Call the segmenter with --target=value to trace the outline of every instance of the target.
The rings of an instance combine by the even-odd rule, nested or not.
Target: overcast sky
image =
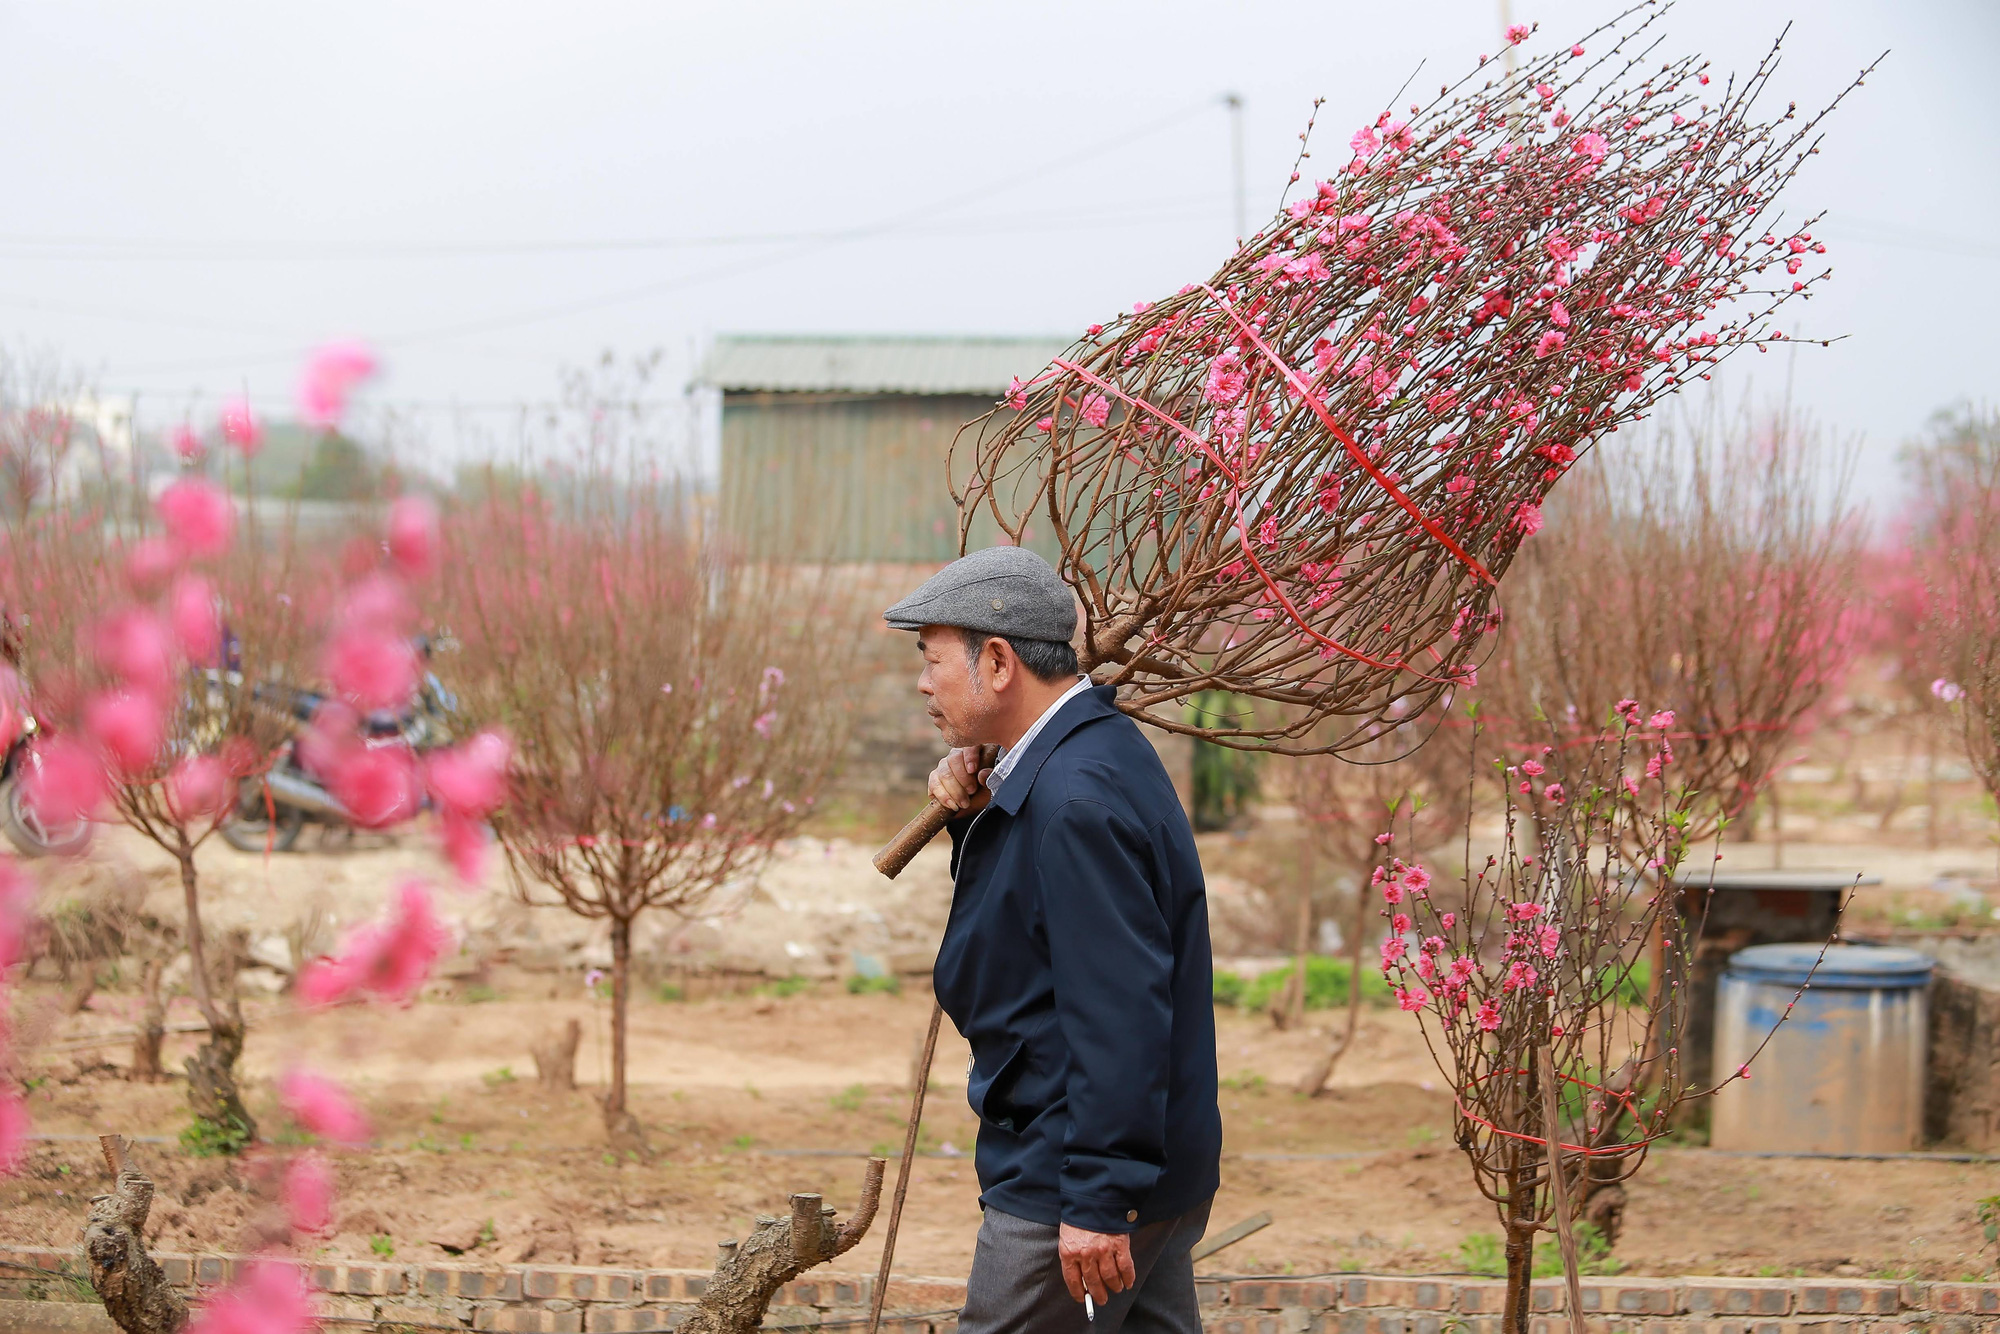
[[[1399,0],[1396,4],[1063,3],[547,3],[0,3],[0,342],[56,350],[159,422],[241,390],[284,412],[303,350],[332,336],[374,341],[389,367],[373,397],[416,413],[437,452],[464,447],[448,405],[476,415],[552,394],[558,365],[662,347],[678,367],[718,331],[1068,332],[1211,272],[1233,238],[1228,90],[1245,99],[1252,226],[1274,209],[1313,96],[1325,95],[1319,166],[1424,63],[1415,86],[1434,88],[1500,46],[1498,0]],[[2000,6],[1983,0],[1683,0],[1666,19],[1670,46],[1746,69],[1792,19],[1777,95],[1817,107],[1885,48],[1883,69],[1832,120],[1827,150],[1793,186],[1793,209],[1828,208],[1833,286],[1787,319],[1797,334],[1849,336],[1837,347],[1739,363],[1727,384],[1782,392],[1863,441],[1863,486],[1890,482],[1895,449],[1942,403],[2000,398],[2000,80]],[[1583,0],[1514,0],[1513,20],[1542,22],[1538,46],[1568,41],[1617,9]]]

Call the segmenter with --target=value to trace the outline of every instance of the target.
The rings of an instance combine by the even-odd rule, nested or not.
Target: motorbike
[[[299,754],[296,732],[280,749],[268,771],[241,780],[233,808],[217,831],[237,850],[256,853],[290,851],[309,822],[333,830],[353,828],[352,819],[335,795],[305,766]],[[373,712],[363,719],[364,743],[370,746],[402,746],[419,755],[450,745],[458,701],[433,672],[424,671],[411,706],[400,712]],[[256,688],[256,698],[267,706],[287,712],[297,726],[308,725],[327,697],[316,692],[287,686],[266,685]]]
[[[0,826],[9,842],[24,856],[35,857],[76,855],[84,849],[92,833],[89,819],[79,819],[65,824],[46,821],[22,799],[23,779],[42,763],[40,754],[33,744],[41,728],[32,713],[23,713],[21,731],[0,762]]]

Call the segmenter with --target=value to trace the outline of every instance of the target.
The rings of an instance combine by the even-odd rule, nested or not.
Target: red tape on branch
[[[1646,1147],[1671,1132],[1664,1129],[1641,1139],[1607,1146],[1574,1145],[1558,1142],[1558,1151],[1586,1157],[1615,1157],[1626,1156]],[[1548,1147],[1548,1138],[1505,1129],[1473,1112],[1454,1093],[1453,1102],[1463,1118],[1498,1135],[1521,1142]],[[1557,1079],[1617,1100],[1636,1122],[1643,1123],[1630,1092],[1618,1092],[1576,1077],[1558,1073]],[[1531,1075],[1528,1069],[1495,1070],[1473,1082],[1478,1083],[1503,1075]]]
[[[1217,467],[1229,485],[1232,505],[1236,514],[1239,545],[1245,559],[1256,572],[1270,596],[1283,609],[1293,626],[1324,648],[1382,670],[1408,670],[1425,679],[1431,679],[1402,661],[1385,662],[1341,644],[1315,629],[1259,562],[1252,548],[1242,504],[1241,479],[1234,469],[1203,439],[1170,414],[1072,362],[1057,357],[1052,363],[1138,410],[1151,414],[1185,438]]]
[[[1202,289],[1217,301],[1223,311],[1254,346],[1302,397],[1324,426],[1340,441],[1352,458],[1389,495],[1392,500],[1464,565],[1491,586],[1498,583],[1490,572],[1417,507],[1333,418],[1309,382],[1283,361],[1219,294],[1205,284]]]

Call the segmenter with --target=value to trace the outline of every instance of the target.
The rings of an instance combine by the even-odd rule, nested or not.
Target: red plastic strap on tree
[[[1208,293],[1255,347],[1286,379],[1303,398],[1321,422],[1343,445],[1349,454],[1388,495],[1401,508],[1463,564],[1491,586],[1498,582],[1481,563],[1467,552],[1432,519],[1420,511],[1392,480],[1367,455],[1331,415],[1307,381],[1281,359],[1218,293],[1204,284],[1202,290]]]
[[[1558,1151],[1585,1157],[1621,1157],[1644,1148],[1671,1132],[1664,1129],[1641,1139],[1602,1147],[1558,1143]],[[1521,1142],[1548,1147],[1548,1138],[1505,1129],[1473,1112],[1454,1093],[1453,1101],[1461,1117],[1501,1136]],[[1641,1116],[1634,1105],[1634,1096],[1629,1092],[1617,1092],[1574,1076],[1558,1073],[1557,1079],[1604,1095],[1619,1102],[1636,1122]],[[1528,1075],[1531,1071],[1521,1068],[1507,1071],[1495,1071],[1473,1082],[1478,1083],[1503,1074]]]
[[[1239,545],[1245,559],[1257,573],[1266,590],[1284,611],[1295,628],[1325,648],[1381,670],[1416,670],[1405,661],[1385,662],[1343,645],[1315,629],[1259,562],[1251,546],[1242,504],[1241,482],[1237,473],[1207,442],[1170,414],[1072,362],[1056,357],[1053,364],[1077,376],[1134,408],[1151,414],[1187,439],[1217,467],[1228,483],[1232,504],[1236,514]],[[1416,672],[1422,679],[1435,679]]]

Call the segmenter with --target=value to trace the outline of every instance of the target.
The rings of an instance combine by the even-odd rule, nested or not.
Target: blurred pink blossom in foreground
[[[317,1327],[302,1269],[293,1264],[269,1260],[256,1263],[235,1285],[207,1300],[187,1326],[187,1334],[302,1334]]]
[[[335,428],[345,414],[349,396],[357,385],[374,374],[378,368],[378,361],[372,350],[358,341],[347,340],[326,344],[313,352],[307,361],[298,391],[298,402],[301,414],[307,422],[323,430]]]
[[[281,1188],[281,1196],[293,1231],[308,1233],[325,1233],[331,1225],[334,1184],[333,1169],[322,1156],[308,1153],[296,1157],[288,1164]]]
[[[66,826],[93,816],[108,795],[109,778],[99,760],[84,743],[69,737],[59,737],[36,744],[38,763],[30,765],[22,783],[22,801],[47,827]]]
[[[189,477],[175,482],[166,488],[155,503],[155,509],[172,542],[187,555],[197,558],[219,555],[228,548],[233,531],[234,513],[232,502],[220,487],[206,479]]]
[[[254,456],[261,448],[263,433],[247,399],[239,397],[226,402],[221,411],[220,424],[224,438],[248,458]]]
[[[451,944],[451,933],[436,916],[429,893],[421,881],[410,880],[400,886],[391,915],[387,922],[366,924],[349,933],[338,956],[316,960],[300,974],[298,992],[308,1005],[325,1005],[371,993],[383,999],[405,1003],[414,998],[433,965]]]
[[[390,511],[387,539],[390,556],[404,576],[414,579],[425,577],[437,569],[440,547],[437,507],[425,496],[405,496],[396,501]]]
[[[366,1118],[347,1093],[332,1081],[314,1072],[296,1068],[281,1076],[278,1089],[281,1104],[289,1116],[303,1128],[322,1139],[335,1143],[354,1144],[365,1142],[369,1131]]]

